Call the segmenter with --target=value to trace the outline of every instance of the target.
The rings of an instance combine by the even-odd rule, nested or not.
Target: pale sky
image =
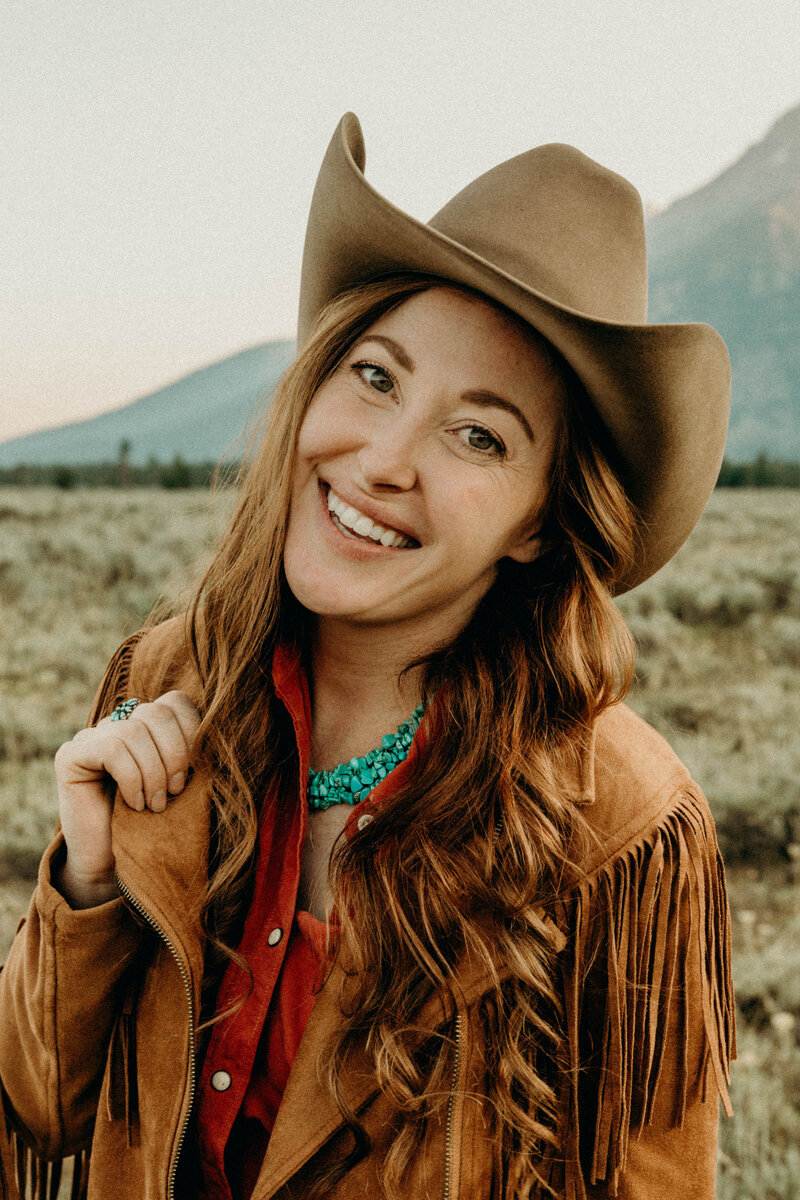
[[[4,0],[0,14],[0,92],[3,214],[0,230],[0,440],[116,407],[216,359],[268,338],[293,336],[305,220],[319,163],[340,116],[350,108],[361,118],[367,149],[367,177],[386,197],[425,220],[470,179],[509,156],[546,141],[567,141],[631,179],[648,202],[662,203],[693,190],[733,161],[787,109],[800,102],[800,34],[796,0],[774,0],[760,9],[750,0],[611,0],[590,6],[585,0],[392,0],[67,0]]]

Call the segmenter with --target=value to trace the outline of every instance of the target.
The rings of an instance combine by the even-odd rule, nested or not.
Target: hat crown
[[[566,307],[602,320],[641,325],[647,318],[647,274],[644,224],[641,199],[633,185],[569,145],[551,143],[525,152],[496,166],[468,184],[428,222],[429,226],[520,282]]]

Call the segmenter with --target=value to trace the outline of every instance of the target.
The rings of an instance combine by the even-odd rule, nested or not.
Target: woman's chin
[[[355,595],[333,589],[329,580],[323,585],[305,580],[292,579],[287,572],[287,581],[293,596],[304,609],[315,617],[336,619],[346,622],[361,623],[370,619],[370,614],[381,607],[379,597],[372,601],[362,593]]]

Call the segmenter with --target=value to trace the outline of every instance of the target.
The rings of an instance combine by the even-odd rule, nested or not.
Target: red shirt
[[[298,750],[299,778],[291,794],[265,798],[260,826],[254,890],[239,949],[253,971],[253,989],[237,1013],[213,1026],[199,1077],[196,1113],[199,1157],[202,1179],[201,1200],[247,1200],[253,1190],[286,1083],[315,1000],[324,954],[325,924],[296,907],[302,851],[307,831],[307,783],[310,753],[311,715],[307,682],[298,658],[278,649],[272,666],[276,693],[292,720]],[[354,806],[345,825],[345,835],[351,837],[359,820],[381,799],[391,794],[413,769],[423,744],[420,728],[405,760],[372,790],[367,799]],[[222,978],[217,1003],[220,1011],[247,992],[247,975],[232,962]]]

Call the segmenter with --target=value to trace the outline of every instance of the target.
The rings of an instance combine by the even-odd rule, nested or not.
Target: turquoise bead
[[[421,704],[394,734],[384,735],[381,745],[360,758],[354,757],[347,763],[338,765],[330,771],[309,771],[308,788],[308,804],[311,809],[324,810],[336,804],[344,803],[353,805],[367,798],[376,781],[384,779],[406,756],[425,709]]]

